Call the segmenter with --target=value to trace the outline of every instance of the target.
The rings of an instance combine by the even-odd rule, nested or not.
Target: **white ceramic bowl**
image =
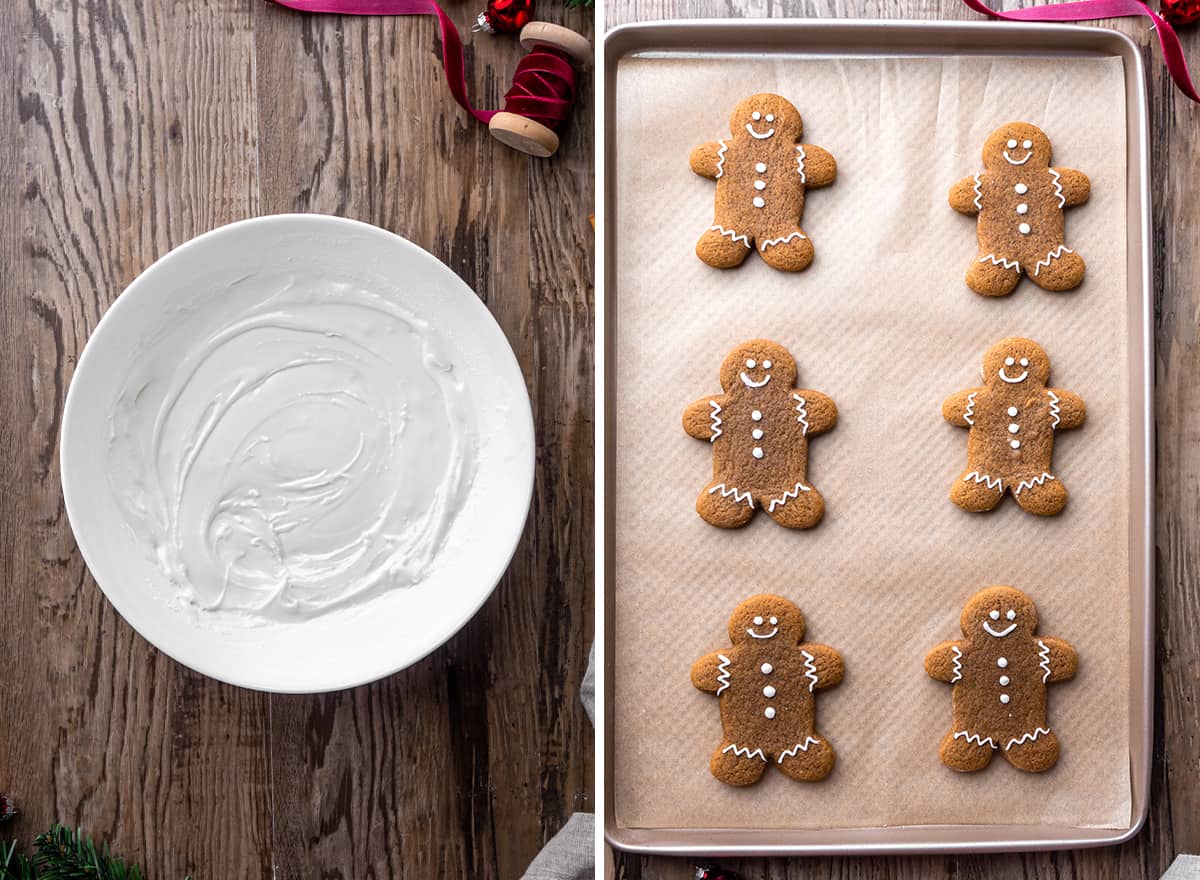
[[[522,373],[503,333],[473,291],[432,255],[394,234],[360,222],[322,215],[277,215],[237,222],[211,231],[171,251],[143,272],[109,309],[85,346],[67,396],[61,438],[61,471],[67,513],[85,562],[110,601],[135,629],[163,652],[203,674],[240,686],[278,692],[316,692],[350,687],[385,676],[417,661],[457,632],[488,598],[506,568],[524,528],[533,486],[534,446],[531,410]],[[243,299],[249,307],[271,304],[281,279],[298,279],[310,298],[330,297],[329,309],[348,308],[338,297],[349,288],[425,322],[461,386],[476,440],[466,455],[474,467],[458,485],[459,507],[414,584],[386,584],[333,609],[292,614],[285,619],[229,616],[181,598],[179,572],[204,571],[193,565],[174,569],[158,556],[150,518],[139,519],[138,505],[147,497],[146,483],[166,474],[163,485],[179,485],[158,460],[180,462],[188,456],[189,430],[147,431],[154,420],[136,412],[139,388],[183,383],[194,350],[210,344],[215,329],[239,316]],[[379,323],[359,320],[357,312],[327,335],[361,355],[373,382],[367,392],[388,401],[412,391],[376,348],[402,349]],[[355,517],[379,509],[395,461],[374,462],[382,468],[332,503],[309,505],[318,521],[334,508],[340,535],[357,535]],[[225,369],[238,370],[245,359],[284,356],[265,344],[220,352]],[[320,426],[316,442],[337,447],[339,420],[325,415],[295,424]],[[213,389],[190,388],[169,416],[174,417]],[[223,476],[210,464],[185,505]],[[278,449],[310,440],[292,423]],[[306,319],[324,322],[326,305],[318,300]],[[430,444],[427,418],[422,450],[440,451],[440,440]],[[157,437],[144,461],[130,452],[144,447]],[[303,384],[274,394],[305,396]],[[395,411],[402,422],[410,416],[402,403]],[[319,382],[335,382],[337,374],[319,375]],[[373,498],[355,508],[357,493]],[[237,556],[243,569],[255,557]],[[349,383],[362,378],[354,368]]]

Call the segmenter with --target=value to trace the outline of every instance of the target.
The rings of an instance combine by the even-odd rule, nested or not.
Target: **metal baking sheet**
[[[840,59],[968,56],[973,55],[1054,58],[1106,57],[1119,59],[1123,67],[1126,132],[1126,245],[1129,429],[1128,557],[1129,561],[1129,742],[1131,806],[1127,828],[1093,828],[1037,824],[912,824],[884,827],[779,828],[635,827],[619,823],[614,796],[614,727],[622,722],[613,702],[613,661],[622,637],[615,627],[614,576],[616,570],[615,505],[607,503],[603,512],[604,547],[596,569],[605,600],[605,693],[604,734],[606,835],[611,844],[630,851],[671,854],[750,855],[988,851],[1068,848],[1117,843],[1138,833],[1147,812],[1152,744],[1153,632],[1152,288],[1150,284],[1147,121],[1143,75],[1138,50],[1127,37],[1110,30],[1052,25],[983,23],[776,21],[687,21],[624,26],[609,32],[604,46],[605,162],[603,268],[608,281],[602,293],[600,337],[604,362],[597,402],[599,423],[604,426],[603,460],[604,498],[615,499],[617,449],[613,414],[617,408],[616,359],[619,254],[615,234],[622,210],[615,191],[618,140],[613,129],[621,96],[616,78],[620,64],[629,59],[779,56]],[[1034,294],[1027,280],[1015,296]]]

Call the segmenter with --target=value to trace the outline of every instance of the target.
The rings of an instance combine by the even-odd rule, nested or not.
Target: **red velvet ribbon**
[[[992,9],[979,0],[963,0],[973,10],[996,18],[1013,21],[1046,21],[1069,22],[1107,18],[1145,16],[1151,19],[1162,49],[1168,72],[1181,92],[1193,101],[1200,103],[1200,97],[1192,81],[1178,36],[1170,24],[1140,0],[1075,0],[1003,12]]]
[[[505,111],[535,120],[553,129],[565,119],[575,99],[575,72],[566,54],[554,47],[539,45],[519,62],[510,89],[505,95]],[[459,105],[485,125],[499,111],[474,109],[467,95],[464,58],[461,37],[453,22],[435,0],[273,0],[280,5],[303,12],[355,15],[431,15],[438,19],[443,47],[443,65],[449,89]]]

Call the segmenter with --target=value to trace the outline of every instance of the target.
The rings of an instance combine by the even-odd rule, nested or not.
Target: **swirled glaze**
[[[109,481],[129,524],[176,589],[178,600],[223,623],[257,624],[297,620],[369,600],[385,590],[419,583],[430,571],[470,487],[478,461],[478,436],[471,402],[441,333],[390,298],[350,280],[253,274],[180,310],[178,320],[144,342],[109,419]]]

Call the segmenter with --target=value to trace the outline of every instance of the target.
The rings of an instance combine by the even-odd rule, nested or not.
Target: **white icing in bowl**
[[[312,692],[356,686],[403,668],[429,653],[464,625],[495,589],[524,530],[533,486],[533,423],[523,374],[503,333],[475,293],[442,263],[402,238],[363,223],[319,215],[277,215],[230,224],[187,242],[153,263],[114,302],[87,342],[66,395],[61,434],[61,471],[66,510],[82,556],[98,584],[123,618],[161,651],[200,672],[233,684],[279,692]]]
[[[184,602],[233,624],[296,620],[375,597],[383,590],[420,583],[428,573],[465,498],[477,465],[477,431],[468,392],[439,333],[403,306],[356,283],[310,275],[254,273],[177,310],[181,316],[135,350],[134,367],[108,420],[109,484],[128,520]]]

